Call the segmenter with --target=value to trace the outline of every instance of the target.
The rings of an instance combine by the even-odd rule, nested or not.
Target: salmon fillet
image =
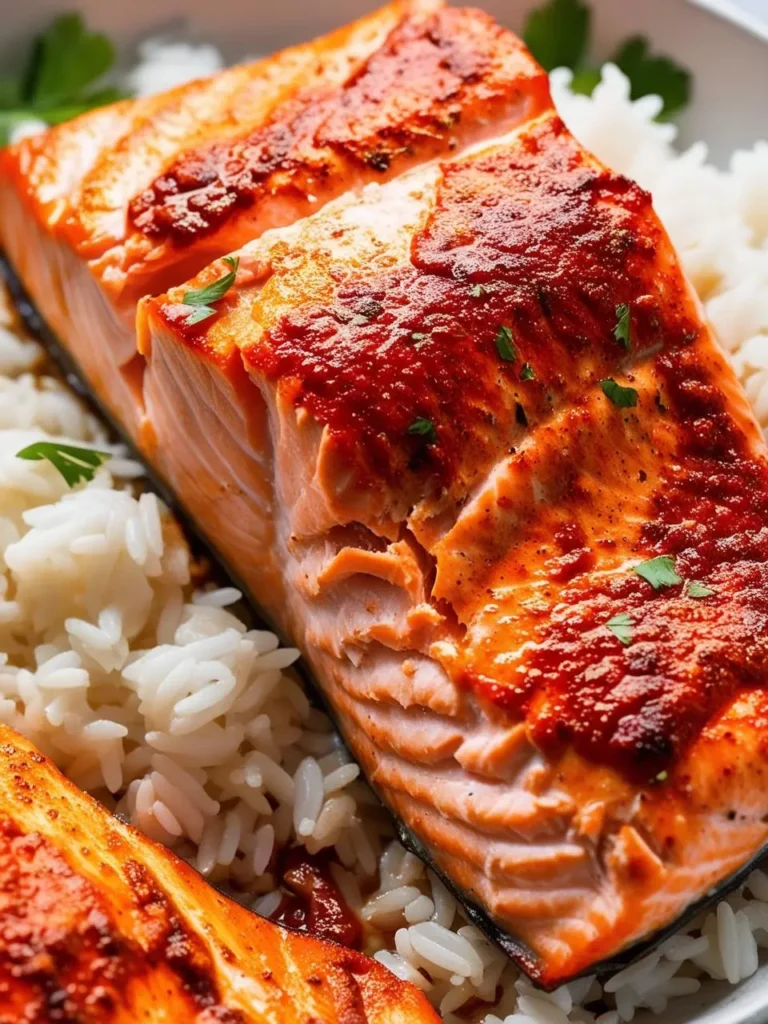
[[[70,783],[29,742],[0,725],[0,1020],[7,1023],[77,1020],[85,1024],[181,1021],[199,1024],[321,1024],[438,1024],[438,1017],[417,989],[395,978],[386,968],[354,951],[287,930],[253,914],[219,894],[178,858],[114,817]]]
[[[416,836],[452,885],[522,945],[514,950],[535,978],[553,986],[662,929],[759,851],[768,837],[763,721],[768,660],[768,465],[761,436],[732,372],[711,336],[646,192],[596,163],[549,112],[508,136],[447,164],[427,166],[241,249],[237,283],[207,321],[191,325],[184,295],[227,269],[219,263],[190,283],[139,306],[139,346],[146,359],[144,449],[232,565],[245,567],[253,592],[279,627],[301,645],[354,753],[383,800]],[[670,586],[632,571],[661,556]],[[251,538],[267,534],[270,548],[255,567]]]
[[[768,840],[764,726],[768,656],[768,457],[748,403],[715,342],[647,193],[600,164],[569,135],[533,73],[518,86],[519,125],[502,116],[468,147],[347,191],[310,216],[264,234],[161,295],[140,301],[137,323],[141,386],[126,427],[275,625],[301,647],[351,749],[374,787],[476,918],[537,980],[548,987],[632,953],[748,864]],[[0,225],[6,247],[36,301],[45,302],[43,280],[20,253],[19,231]],[[14,176],[5,178],[3,205],[19,202],[28,235],[31,211]],[[65,317],[62,340],[81,360],[77,331]],[[209,312],[188,300],[200,290],[215,297]],[[104,342],[104,358],[117,365],[117,352]]]
[[[4,184],[0,204],[4,236],[17,235],[17,268],[25,280],[39,279],[45,298],[40,311],[57,333],[79,338],[72,352],[115,414],[126,422],[136,418],[136,399],[141,393],[141,362],[135,360],[135,307],[140,296],[159,293],[269,229],[294,222],[338,195],[388,178],[416,163],[458,150],[536,113],[548,100],[546,77],[514,35],[477,10],[444,8],[440,0],[398,0],[329,36],[152,97],[100,109],[2,152],[0,170]]]

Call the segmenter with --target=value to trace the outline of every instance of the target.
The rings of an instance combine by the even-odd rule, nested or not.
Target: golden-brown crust
[[[276,490],[297,496],[279,508],[287,549],[277,555],[293,584],[288,625],[304,648],[368,777],[454,883],[539,956],[524,966],[552,985],[654,932],[755,854],[766,840],[765,750],[758,737],[767,697],[768,459],[747,403],[705,323],[647,194],[585,153],[552,113],[481,149],[378,190],[355,205],[326,211],[286,236],[265,239],[241,250],[241,279],[208,323],[186,331],[173,320],[183,289],[143,305],[149,333],[202,371],[231,381],[239,354],[254,380],[251,395],[238,383],[243,409],[269,395],[276,430]],[[657,589],[631,569],[660,554],[674,558],[681,581]],[[637,392],[629,406],[616,405],[600,383],[610,379]],[[627,615],[634,636],[627,647],[607,625],[614,615]],[[713,588],[704,600],[689,594],[691,579]],[[630,320],[626,340],[617,328],[625,306]],[[421,417],[433,434],[408,432]]]
[[[547,78],[516,37],[478,10],[443,10],[441,0],[398,0],[335,33],[258,62],[228,69],[211,79],[188,83],[164,94],[102,108],[1,152],[0,177],[13,182],[30,210],[46,230],[87,261],[92,275],[128,321],[138,298],[158,293],[194,274],[216,256],[270,229],[309,214],[344,191],[390,177],[411,165],[471,144],[507,122],[513,125],[549,103]]]
[[[205,1024],[294,1024],[311,1019],[327,1024],[409,1024],[420,1021],[436,1024],[437,1018],[422,996],[378,964],[353,951],[279,928],[215,893],[200,877],[170,854],[118,820],[67,781],[27,741],[0,726],[0,1023],[53,1024],[181,1020]]]
[[[546,102],[546,78],[512,34],[479,10],[443,9],[428,16],[404,17],[381,46],[341,84],[329,87],[322,81],[300,90],[265,123],[240,137],[185,152],[151,185],[129,204],[129,220],[141,233],[187,245],[221,227],[226,220],[270,195],[322,190],[328,176],[344,174],[348,163],[366,165],[381,176],[401,170],[419,153],[421,159],[447,151],[456,143],[458,121],[475,122],[484,118],[495,124],[523,96],[537,89]]]

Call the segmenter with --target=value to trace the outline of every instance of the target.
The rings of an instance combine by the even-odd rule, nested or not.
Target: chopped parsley
[[[108,38],[102,34],[88,31],[81,16],[75,12],[58,16],[46,31],[36,38],[23,70],[17,77],[0,79],[0,145],[4,145],[16,125],[28,119],[39,119],[49,124],[58,124],[96,107],[115,101],[126,94],[120,90],[99,83],[114,64],[115,50]]]
[[[420,332],[413,332],[410,336],[412,341],[417,342],[422,342],[428,340],[428,334]]]
[[[617,320],[613,333],[615,338],[625,351],[629,352],[631,348],[630,331],[630,308],[629,304],[618,304],[615,309]]]
[[[633,388],[620,385],[613,379],[604,379],[599,382],[602,390],[612,403],[620,408],[631,408],[637,406],[638,395],[637,391]]]
[[[535,371],[531,364],[526,362],[522,367],[520,375],[520,379],[524,381],[536,379]]]
[[[437,440],[436,430],[434,424],[428,418],[417,418],[408,428],[408,434],[410,435],[424,438],[428,444],[434,444]]]
[[[682,578],[677,574],[674,556],[662,555],[643,562],[633,567],[633,571],[647,581],[656,590],[668,586],[673,586],[682,582]]]
[[[472,287],[471,292],[472,297],[477,299],[485,297],[488,293],[488,289],[484,285],[480,284],[477,284]]]
[[[698,599],[702,599],[714,595],[715,591],[697,581],[688,581],[686,588],[686,595],[691,598]]]
[[[512,332],[509,327],[502,325],[498,329],[495,340],[495,344],[498,355],[504,362],[514,362],[517,357],[517,352],[514,343]]]
[[[227,274],[203,288],[191,290],[185,293],[182,299],[184,305],[195,307],[187,316],[184,321],[187,326],[191,326],[202,321],[215,314],[216,310],[212,304],[223,298],[235,282],[239,264],[239,257],[226,256],[222,261],[232,268]]]
[[[588,60],[591,29],[591,11],[585,0],[548,0],[529,14],[523,33],[526,44],[547,71],[562,65],[574,71],[571,87],[574,92],[590,95],[601,79],[600,69]],[[651,54],[647,38],[634,35],[622,43],[609,59],[627,75],[633,100],[649,94],[659,95],[663,104],[659,119],[667,120],[682,111],[690,100],[692,83],[689,71],[670,58]]]
[[[80,482],[92,480],[96,471],[101,465],[112,457],[110,453],[98,450],[77,447],[56,442],[40,441],[28,446],[16,453],[18,458],[34,461],[47,460],[55,467],[71,488]]]
[[[216,308],[206,305],[194,306],[192,310],[184,319],[185,326],[192,326],[207,319],[216,313]]]
[[[655,782],[662,783],[668,780],[669,775],[668,771],[662,769],[655,777]]]
[[[633,620],[628,613],[619,613],[611,618],[605,625],[617,638],[623,645],[628,646],[633,638],[634,626]]]

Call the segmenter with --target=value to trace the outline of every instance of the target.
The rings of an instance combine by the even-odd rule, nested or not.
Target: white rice
[[[16,460],[19,448],[48,435],[104,447],[103,429],[63,385],[33,373],[40,360],[39,348],[13,331],[0,303],[0,690],[0,719],[37,743],[73,780],[262,914],[273,914],[282,899],[273,867],[276,849],[295,842],[313,852],[332,847],[339,862],[333,877],[366,926],[366,948],[395,974],[421,987],[449,1024],[459,1024],[462,1006],[483,1001],[470,1019],[488,1024],[622,1024],[643,1009],[664,1016],[669,1000],[692,995],[708,977],[736,984],[756,971],[760,949],[768,948],[768,875],[755,870],[744,887],[650,955],[602,984],[584,978],[547,995],[537,990],[464,917],[445,887],[391,837],[390,826],[347,758],[327,717],[310,705],[291,667],[298,652],[280,647],[273,633],[249,628],[231,608],[241,596],[231,587],[194,592],[190,582],[190,553],[176,524],[154,494],[136,491],[130,481],[141,470],[119,450],[91,483],[72,492],[49,463]],[[651,97],[631,104],[627,80],[609,65],[592,98],[570,95],[567,71],[551,76],[557,103],[573,131],[600,157],[648,187],[763,426],[768,428],[768,142],[734,155],[727,172],[708,166],[703,144],[676,155],[673,127],[652,121],[661,104]],[[142,93],[217,69],[221,62],[214,50],[155,43],[147,44],[131,81]]]

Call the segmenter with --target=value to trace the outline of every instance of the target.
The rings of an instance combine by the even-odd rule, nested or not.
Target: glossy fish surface
[[[181,1020],[201,1024],[304,1024],[309,1020],[363,1024],[437,1024],[437,1016],[420,993],[365,956],[332,943],[291,932],[252,913],[219,894],[180,859],[109,814],[102,806],[67,781],[30,743],[5,726],[0,727],[0,923],[0,1020],[7,1022],[81,1021],[85,1024]]]
[[[517,120],[490,115],[482,136],[330,198],[317,212],[255,236],[184,282],[139,302],[129,433],[274,623],[298,644],[368,780],[451,885],[542,985],[553,986],[619,957],[672,923],[753,859],[768,840],[765,728],[768,668],[768,457],[747,401],[710,330],[647,193],[588,154],[560,122],[535,72],[517,77]],[[39,306],[46,300],[41,278],[25,263],[13,230],[2,227],[6,249]],[[94,380],[74,323],[62,318],[61,338]],[[36,219],[12,175],[3,189],[28,224]],[[121,360],[105,341],[98,350],[115,373]],[[208,312],[193,297],[213,295]]]

